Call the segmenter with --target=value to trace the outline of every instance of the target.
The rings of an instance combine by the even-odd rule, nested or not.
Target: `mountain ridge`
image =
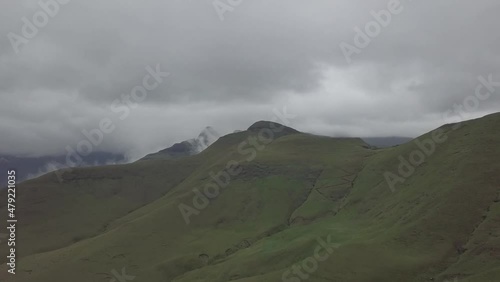
[[[226,135],[199,154],[178,159],[155,159],[119,166],[76,169],[63,175],[64,183],[58,183],[52,174],[20,184],[19,193],[22,236],[18,254],[20,259],[18,281],[110,281],[112,270],[127,269],[127,273],[147,281],[300,281],[296,266],[312,281],[420,281],[443,281],[458,278],[465,281],[494,281],[500,274],[498,246],[500,242],[499,165],[500,153],[493,150],[500,142],[500,136],[494,129],[500,127],[500,113],[479,119],[463,122],[460,127],[446,125],[399,146],[382,149],[371,149],[361,138],[333,138],[296,132],[251,146],[248,139],[257,140],[268,127]],[[419,144],[428,144],[438,130],[447,140],[435,144],[434,152],[425,156],[424,162],[413,166],[413,174],[405,176],[398,170],[405,159],[410,165],[415,152],[423,150]],[[330,255],[311,272],[301,266],[314,252],[320,238],[335,246]],[[384,176],[389,171],[406,179],[391,190]],[[179,208],[184,204],[193,212],[187,225]],[[255,156],[251,161],[237,149],[241,146],[245,150],[253,148]],[[49,217],[51,225],[39,224]],[[68,225],[64,231],[51,227]],[[5,212],[5,205],[0,202],[0,212]],[[43,239],[31,234],[46,234]],[[69,203],[62,207],[54,203]]]
[[[207,126],[202,130],[196,138],[189,139],[175,144],[170,147],[166,148],[155,153],[149,154],[139,160],[160,159],[175,159],[194,155],[200,153],[213,143],[219,138],[220,138],[220,134],[216,131],[211,126]]]

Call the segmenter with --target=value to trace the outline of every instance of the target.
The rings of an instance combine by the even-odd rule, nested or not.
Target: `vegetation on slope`
[[[321,137],[288,130],[263,143],[258,134],[267,128],[260,122],[246,131],[224,136],[201,154],[177,160],[148,160],[122,166],[80,169],[67,173],[64,183],[57,183],[53,174],[20,185],[19,196],[21,227],[17,281],[111,281],[113,270],[120,272],[123,268],[138,281],[312,281],[454,281],[497,281],[500,276],[500,167],[499,134],[500,118],[498,114],[456,125],[448,125],[400,146],[377,150],[370,149],[361,139]],[[326,243],[325,260],[310,264],[321,241]],[[200,195],[204,191],[212,191],[208,202]],[[190,207],[191,213],[182,213],[179,207]],[[5,273],[5,264],[0,271]]]

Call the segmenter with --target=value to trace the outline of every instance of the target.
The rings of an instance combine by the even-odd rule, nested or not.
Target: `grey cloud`
[[[2,2],[0,13],[0,153],[42,155],[63,152],[66,145],[73,145],[84,137],[80,131],[97,127],[101,118],[110,117],[116,122],[117,130],[107,136],[98,150],[129,153],[133,158],[195,136],[208,124],[222,133],[245,128],[255,121],[272,117],[272,108],[287,105],[299,114],[295,124],[300,130],[332,135],[418,135],[442,123],[441,114],[474,92],[479,74],[500,73],[500,38],[498,31],[500,5],[495,0],[466,1],[400,1],[405,8],[360,54],[354,55],[352,64],[347,63],[339,47],[340,42],[353,42],[355,26],[362,27],[373,18],[369,12],[384,9],[389,1],[326,1],[281,1],[245,0],[221,22],[210,1],[121,1],[73,0],[61,8],[58,14],[16,55],[7,37],[8,32],[20,33],[23,17],[30,18],[39,8],[36,1]],[[125,121],[119,120],[109,107],[114,100],[141,83],[147,65],[158,65],[171,74]],[[493,95],[486,103],[482,103],[471,117],[499,110],[500,102],[499,95]]]

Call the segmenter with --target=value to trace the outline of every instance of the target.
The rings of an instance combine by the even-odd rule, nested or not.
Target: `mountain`
[[[412,138],[406,137],[363,137],[362,140],[371,146],[380,148],[384,148],[396,146],[409,142],[413,139]]]
[[[61,167],[65,167],[67,155],[34,157],[21,157],[10,155],[0,155],[0,171],[6,171],[12,169],[16,169],[19,182],[40,176]],[[220,136],[212,127],[208,126],[195,138],[179,143],[175,144],[171,147],[154,154],[147,155],[144,159],[165,158],[173,159],[193,155],[198,153],[204,150],[218,139]],[[83,160],[80,167],[95,166],[101,166],[111,164],[121,164],[126,162],[125,156],[121,154],[110,153],[106,152],[93,152],[87,156],[81,156]],[[7,182],[7,174],[3,173],[0,176],[0,188],[5,187]]]
[[[201,153],[177,159],[162,158],[145,160],[125,165],[80,168],[62,173],[63,183],[53,173],[21,183],[17,189],[17,275],[7,275],[6,256],[0,257],[0,281],[66,282],[109,281],[217,281],[258,282],[285,281],[344,281],[348,282],[425,281],[498,281],[500,270],[500,143],[500,113],[457,124],[448,124],[397,147],[373,149],[360,138],[332,138],[304,133],[270,122],[259,122],[244,131],[223,136]],[[0,203],[0,214],[7,214],[6,200]],[[7,253],[7,244],[0,244],[0,253]],[[6,199],[5,191],[0,191],[0,198]]]
[[[175,159],[183,157],[190,156],[200,153],[217,140],[221,136],[212,127],[208,126],[199,134],[197,138],[190,139],[179,143],[177,143],[170,147],[160,151],[156,153],[150,154],[146,156],[140,160],[163,159]]]
[[[16,169],[17,171],[18,180],[25,180],[37,177],[65,165],[66,163],[66,155],[35,157],[21,157],[10,155],[0,155],[0,171],[4,172],[11,169]],[[118,163],[123,163],[127,160],[124,155],[104,152],[94,152],[86,156],[81,156],[83,161],[81,166],[89,166],[104,165]],[[0,173],[0,188],[7,186],[7,173]]]

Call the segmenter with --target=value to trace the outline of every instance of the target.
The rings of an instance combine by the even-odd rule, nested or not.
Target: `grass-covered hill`
[[[447,125],[400,146],[376,150],[357,138],[328,138],[302,133],[273,123],[259,122],[245,131],[224,136],[200,154],[175,160],[144,160],[127,165],[87,168],[64,172],[62,184],[53,173],[22,183],[18,188],[18,263],[16,277],[6,274],[5,256],[0,257],[0,281],[78,282],[99,281],[235,281],[240,282],[259,281],[455,281],[500,281],[500,143],[500,113],[457,125]],[[128,280],[115,276],[123,271],[128,275]],[[0,214],[7,214],[3,201],[0,205]],[[7,253],[6,245],[2,244],[0,252]]]

